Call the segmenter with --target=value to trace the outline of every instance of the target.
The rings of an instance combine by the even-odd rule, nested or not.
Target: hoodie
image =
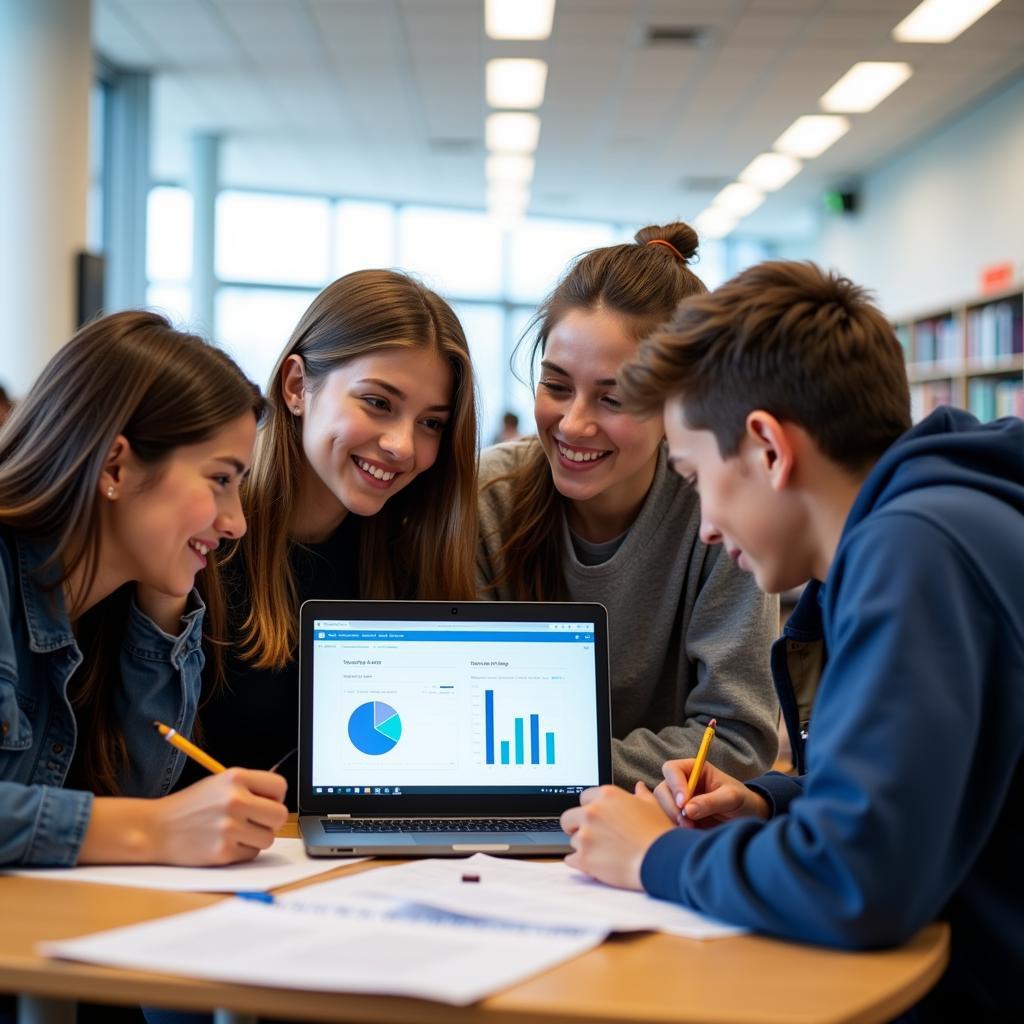
[[[870,948],[902,943],[933,918],[949,920],[952,931],[951,964],[936,990],[920,1009],[919,1019],[940,1019],[940,1012],[969,1006],[986,1020],[1020,1019],[1024,998],[1024,421],[1011,418],[984,425],[963,411],[941,408],[901,437],[874,466],[851,508],[826,582],[808,586],[784,639],[805,654],[823,640],[823,670],[814,703],[813,727],[807,727],[807,694],[796,694],[783,657],[773,657],[773,669],[801,777],[770,774],[748,784],[766,796],[773,811],[769,821],[743,819],[710,831],[676,829],[655,841],[641,865],[644,888],[727,921],[780,937],[847,948]]]

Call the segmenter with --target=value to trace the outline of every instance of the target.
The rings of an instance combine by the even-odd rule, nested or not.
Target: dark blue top
[[[807,768],[799,780],[771,774],[750,784],[767,795],[775,810],[770,821],[741,820],[711,831],[675,830],[656,841],[642,864],[646,890],[735,923],[790,939],[853,948],[899,944],[936,917],[952,925],[952,963],[930,1003],[934,1020],[962,1002],[987,1021],[1018,1016],[1024,1005],[1024,498],[1024,421],[1009,418],[984,426],[964,412],[941,408],[908,432],[878,461],[851,509],[827,581],[809,587],[793,619],[798,640],[823,636],[829,655],[819,688],[806,747],[793,735],[795,753]],[[783,705],[794,702],[784,673],[777,680]]]

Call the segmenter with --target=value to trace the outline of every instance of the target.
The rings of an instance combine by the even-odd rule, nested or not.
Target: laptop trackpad
[[[437,832],[435,833],[412,833],[415,843],[423,845],[449,845],[461,852],[492,852],[506,850],[512,845],[521,845],[535,842],[530,833],[513,833],[497,835],[491,833]]]

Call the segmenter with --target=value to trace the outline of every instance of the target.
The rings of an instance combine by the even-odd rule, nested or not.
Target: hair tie
[[[645,243],[648,245],[659,245],[666,248],[676,257],[685,264],[687,261],[683,255],[676,247],[666,240],[662,239],[652,239]]]

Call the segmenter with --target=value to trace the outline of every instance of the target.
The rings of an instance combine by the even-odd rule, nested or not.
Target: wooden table
[[[212,982],[43,959],[33,950],[37,941],[69,938],[111,927],[132,924],[209,905],[224,896],[163,892],[42,879],[4,877],[0,879],[0,991],[24,993],[19,1007],[22,1021],[41,1024],[73,1021],[74,1000],[206,1010],[219,1006],[218,1021],[239,1024],[257,1014],[304,1021],[388,1022],[398,1024],[580,1024],[584,1022],[676,1022],[682,1024],[870,1024],[887,1021],[917,1001],[938,980],[948,960],[949,926],[932,923],[902,948],[879,952],[847,953],[750,936],[701,942],[654,934],[616,938],[578,958],[472,1006],[462,1008],[404,998],[312,993]],[[377,863],[343,866],[289,889],[372,867]]]

